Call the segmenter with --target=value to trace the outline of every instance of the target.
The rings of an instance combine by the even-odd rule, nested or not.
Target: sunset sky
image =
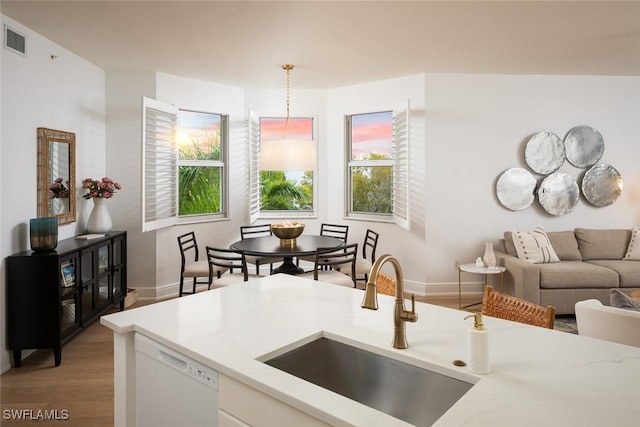
[[[353,159],[358,159],[363,154],[374,152],[381,154],[391,155],[392,141],[392,113],[388,110],[387,112],[373,113],[357,115],[352,116],[352,141],[353,149],[352,153]]]

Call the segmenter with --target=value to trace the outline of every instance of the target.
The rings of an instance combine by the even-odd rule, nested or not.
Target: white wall
[[[196,233],[201,259],[206,259],[205,246],[228,247],[231,242],[239,239],[239,226],[248,223],[248,215],[246,207],[246,194],[247,182],[245,174],[246,144],[246,126],[244,100],[244,89],[160,73],[156,77],[156,90],[157,100],[185,109],[229,115],[229,175],[228,220],[174,226],[156,231],[156,264],[157,281],[154,286],[157,297],[175,296],[177,292],[177,284],[179,280],[180,258],[176,236],[192,231]],[[142,295],[149,295],[151,290],[143,290]]]
[[[142,96],[155,97],[155,73],[148,71],[108,71],[106,79],[106,131],[107,148],[106,152],[107,174],[124,187],[108,202],[108,208],[113,220],[113,230],[127,230],[127,287],[136,289],[156,286],[156,244],[155,233],[141,233],[142,202],[141,177],[142,105]]]
[[[424,195],[426,190],[425,173],[425,153],[424,74],[410,76],[328,90],[327,103],[327,139],[319,154],[322,186],[325,190],[320,200],[323,207],[321,218],[326,221],[349,223],[349,240],[362,245],[366,229],[370,228],[380,233],[377,255],[389,253],[397,257],[402,264],[408,290],[423,293],[425,277],[424,264],[425,241],[424,235],[425,202]],[[346,179],[344,138],[345,132],[344,125],[345,115],[392,110],[397,108],[408,101],[410,109],[410,173],[412,185],[410,206],[411,224],[410,230],[406,231],[393,223],[373,222],[345,219],[345,191]]]
[[[483,241],[495,241],[507,229],[532,230],[536,225],[550,231],[568,230],[577,227],[607,228],[612,227],[627,228],[640,224],[640,85],[639,77],[525,76],[501,75],[430,75],[426,76],[425,96],[426,102],[427,187],[425,272],[429,286],[458,281],[453,262],[471,262],[483,253]],[[495,196],[495,184],[501,173],[512,167],[527,167],[524,158],[524,147],[529,137],[539,131],[552,131],[562,138],[576,125],[588,125],[600,130],[605,142],[605,150],[601,162],[614,165],[623,177],[624,190],[617,202],[610,206],[601,208],[592,207],[582,198],[574,210],[567,215],[556,217],[547,214],[537,203],[525,210],[514,212],[502,207]],[[578,178],[583,171],[567,163],[560,169]]]
[[[27,58],[1,48],[2,63],[1,80],[2,89],[1,168],[1,181],[4,186],[11,182],[11,191],[3,190],[1,226],[0,226],[2,257],[28,249],[28,220],[37,216],[37,127],[47,127],[76,133],[76,183],[77,189],[82,178],[88,176],[102,176],[105,170],[105,73],[99,68],[8,18],[3,16],[2,21],[27,36]],[[59,238],[63,239],[84,232],[84,201],[78,188],[77,200],[79,221],[59,227]],[[4,332],[1,343],[3,372],[9,365]],[[5,274],[3,261],[0,282],[0,295],[5,295]],[[3,315],[0,320],[2,331],[6,330],[5,319]],[[58,56],[52,60],[51,55]]]

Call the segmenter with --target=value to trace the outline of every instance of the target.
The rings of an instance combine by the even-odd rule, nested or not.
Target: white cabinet
[[[219,374],[219,419],[221,427],[227,426],[232,427],[244,426],[263,427],[298,426],[313,427],[330,425],[299,410],[267,395],[227,376]]]

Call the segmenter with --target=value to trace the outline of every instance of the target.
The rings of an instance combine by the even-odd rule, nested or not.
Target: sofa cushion
[[[554,250],[561,261],[581,261],[582,257],[578,248],[578,242],[576,239],[574,231],[563,231],[561,232],[547,232],[548,237]]]
[[[610,260],[591,260],[593,261],[588,261],[588,263],[608,268],[616,272],[619,276],[619,288],[640,288],[640,261]]]
[[[517,254],[515,246],[513,242],[512,232],[510,231],[505,231],[503,235],[506,252],[506,253],[515,257],[517,257]]]
[[[545,231],[541,227],[536,227],[532,233],[517,231],[512,232],[513,241],[517,254],[518,258],[534,264],[543,263],[554,263],[560,261],[553,248]]]
[[[610,305],[613,307],[630,310],[640,311],[640,301],[632,298],[623,292],[617,289],[610,289]]]
[[[625,260],[640,261],[640,228],[635,227],[632,233],[632,235],[628,246],[627,251],[623,259]]]
[[[599,230],[593,229],[575,228],[575,234],[580,252],[584,261],[593,260],[621,260],[624,256],[627,250],[631,236],[631,230],[617,229],[603,229]]]
[[[564,261],[559,263],[541,264],[537,265],[540,276],[540,288],[552,289],[593,288],[617,288],[619,285],[619,278],[618,273],[608,268],[586,262],[572,261]]]

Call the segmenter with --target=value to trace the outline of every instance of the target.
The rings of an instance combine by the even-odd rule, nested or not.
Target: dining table
[[[295,264],[293,260],[296,257],[315,255],[318,248],[326,248],[339,249],[347,244],[344,241],[338,238],[320,235],[301,235],[292,242],[288,240],[282,240],[274,236],[265,236],[252,238],[248,238],[234,242],[230,245],[230,249],[243,252],[248,255],[256,256],[275,257],[283,257],[283,263],[278,267],[273,270],[273,274],[282,273],[293,275],[304,273],[304,269]]]

